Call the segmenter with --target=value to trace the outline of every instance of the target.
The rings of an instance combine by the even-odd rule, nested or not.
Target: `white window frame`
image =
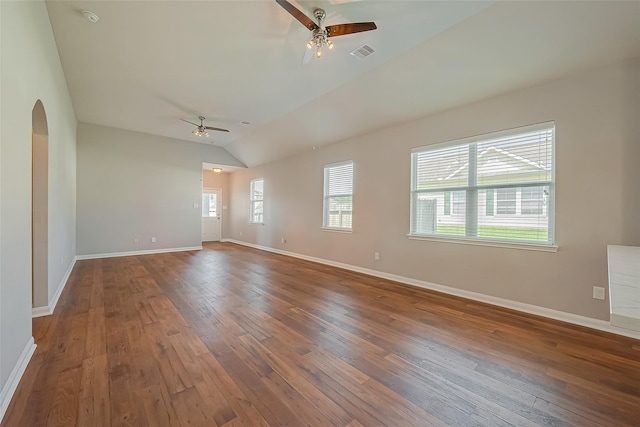
[[[323,230],[332,231],[351,232],[353,227],[353,183],[355,171],[354,168],[354,162],[351,160],[324,165],[324,173],[323,204],[323,223],[322,228]],[[329,226],[329,211],[330,205],[329,203],[330,199],[336,197],[351,197],[351,227],[343,227]],[[351,182],[352,192],[348,194],[334,194],[330,195],[328,194],[329,188],[329,172],[331,169],[341,167],[347,165],[351,165],[352,169]]]
[[[264,224],[264,178],[258,178],[250,181],[250,197],[249,209],[250,207],[249,216],[249,223],[256,224]],[[262,202],[262,221],[255,221],[254,219],[256,211],[256,206],[257,202]],[[255,195],[255,184],[261,181],[263,188],[262,198],[260,199],[254,197]]]
[[[556,252],[558,248],[555,243],[555,122],[547,122],[538,124],[511,129],[432,145],[413,148],[411,158],[411,182],[410,231],[407,236],[411,239],[422,240],[441,241],[455,243],[547,251]],[[475,169],[475,144],[487,140],[541,130],[553,129],[551,156],[551,179],[547,181],[538,181],[530,183],[517,182],[512,184],[490,185],[476,185],[476,176],[470,172]],[[547,209],[548,221],[548,242],[535,242],[524,240],[516,240],[508,239],[477,237],[478,205],[477,193],[481,190],[485,189],[526,187],[529,186],[548,186],[549,191]],[[452,193],[461,190],[467,191],[467,213],[465,230],[466,236],[453,236],[433,234],[422,234],[414,232],[416,228],[414,221],[414,203],[419,194],[423,193],[448,191]],[[466,145],[470,147],[469,172],[468,186],[454,187],[432,188],[428,190],[419,190],[415,188],[416,184],[417,157],[415,154],[449,147]],[[497,210],[497,193],[495,199],[494,215],[498,215]],[[451,197],[451,213],[453,213],[453,197]]]

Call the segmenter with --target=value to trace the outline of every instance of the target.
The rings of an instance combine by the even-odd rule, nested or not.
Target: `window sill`
[[[432,236],[416,235],[408,234],[407,237],[411,240],[419,240],[441,242],[445,243],[462,244],[480,246],[495,247],[512,249],[548,252],[556,253],[559,247],[554,245],[544,245],[531,243],[513,242],[515,243],[505,242],[501,242],[489,240],[482,240],[463,238],[450,237]]]
[[[260,225],[264,225],[264,222],[254,222],[250,221],[249,224]]]
[[[348,233],[346,234],[352,233],[352,229],[341,228],[321,227],[321,231],[335,232],[340,233]]]

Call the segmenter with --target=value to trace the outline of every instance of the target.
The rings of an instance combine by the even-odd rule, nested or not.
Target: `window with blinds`
[[[324,191],[323,214],[323,227],[333,229],[348,230],[352,230],[352,212],[353,190],[353,161],[349,161],[327,165],[324,169]]]
[[[410,236],[436,236],[509,242],[519,242],[552,245],[554,241],[554,158],[555,128],[552,122],[417,148],[412,151],[411,222]]]
[[[250,184],[250,223],[263,223],[264,219],[264,179],[253,179]]]

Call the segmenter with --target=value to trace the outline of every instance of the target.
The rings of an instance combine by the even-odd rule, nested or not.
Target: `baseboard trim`
[[[501,298],[455,288],[411,278],[370,269],[338,262],[291,252],[232,239],[224,239],[220,242],[228,242],[283,255],[314,262],[389,280],[472,300],[543,317],[631,338],[640,339],[640,332],[614,327],[608,322],[583,316]]]
[[[191,247],[169,248],[149,250],[133,251],[110,253],[89,254],[85,255],[80,255],[76,256],[76,260],[85,260],[106,258],[121,257],[143,255],[165,253],[176,252],[189,251],[202,250],[202,246],[195,246]]]
[[[612,313],[611,316],[611,324],[624,329],[636,331],[640,334],[640,319],[628,316]]]
[[[10,374],[5,385],[0,393],[0,421],[2,421],[17,387],[36,348],[33,337],[30,337],[17,362]]]
[[[56,291],[50,300],[48,305],[43,307],[34,307],[32,310],[32,318],[45,316],[53,314],[58,301],[66,285],[77,260],[77,257],[74,257],[69,267],[57,288]]]

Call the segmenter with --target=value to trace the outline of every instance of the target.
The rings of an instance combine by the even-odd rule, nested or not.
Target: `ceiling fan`
[[[318,58],[322,57],[322,47],[325,46],[329,49],[333,49],[333,43],[329,38],[367,31],[378,29],[374,22],[365,22],[334,25],[323,27],[323,22],[327,13],[322,9],[318,8],[314,10],[313,15],[316,20],[316,23],[304,13],[298,9],[286,0],[276,0],[277,3],[307,28],[312,32],[312,37],[307,44],[308,51],[303,60],[303,64],[309,63],[311,56],[309,53],[315,48],[315,57]]]
[[[200,124],[198,124],[182,119],[181,120],[196,126],[196,128],[191,132],[195,135],[199,137],[209,137],[207,130],[211,130],[225,132],[229,132],[229,130],[225,129],[208,126],[204,126],[203,122],[206,118],[202,116],[199,116]]]

